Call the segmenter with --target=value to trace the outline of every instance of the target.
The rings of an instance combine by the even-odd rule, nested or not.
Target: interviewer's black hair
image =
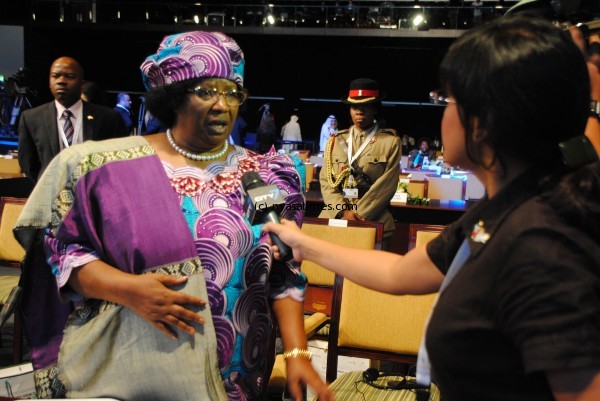
[[[473,141],[474,121],[478,120],[478,129],[485,133],[487,142],[495,153],[495,159],[503,168],[510,159],[522,162],[532,167],[543,166],[554,177],[545,180],[557,182],[566,198],[554,200],[556,207],[573,217],[575,213],[580,221],[596,216],[600,197],[599,162],[592,163],[571,173],[562,163],[558,143],[583,134],[589,113],[590,91],[589,75],[583,55],[567,33],[540,18],[529,16],[517,15],[498,19],[467,32],[453,43],[440,68],[441,83],[457,102],[460,118],[465,130],[467,155],[472,162],[485,168],[480,149]],[[568,174],[576,174],[578,178],[567,177]]]
[[[467,131],[467,150],[472,161],[481,165],[481,159],[471,140],[474,119],[478,119],[480,129],[487,133],[490,145],[496,152],[502,163],[503,154],[528,163],[553,163],[560,160],[558,143],[583,133],[587,121],[590,97],[590,83],[584,57],[568,35],[544,20],[529,16],[514,16],[501,18],[466,33],[453,44],[441,65],[440,76],[443,85],[458,103],[462,122]]]

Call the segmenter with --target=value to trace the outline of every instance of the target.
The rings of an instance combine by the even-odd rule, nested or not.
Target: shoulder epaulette
[[[331,134],[335,137],[339,135],[348,133],[349,131],[349,129],[343,129],[345,130],[340,130],[333,134]]]
[[[387,134],[395,136],[398,136],[398,134],[396,130],[391,128],[381,128],[380,131]]]

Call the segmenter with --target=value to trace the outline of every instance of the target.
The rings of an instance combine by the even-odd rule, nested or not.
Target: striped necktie
[[[72,123],[71,118],[73,115],[71,111],[67,109],[62,113],[62,117],[65,119],[63,127],[63,128],[69,147],[72,143],[73,138],[74,134],[74,128]]]

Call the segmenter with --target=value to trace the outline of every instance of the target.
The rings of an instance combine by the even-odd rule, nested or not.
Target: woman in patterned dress
[[[274,261],[260,224],[251,223],[244,213],[244,193],[240,181],[245,172],[256,171],[267,185],[276,185],[285,196],[286,205],[303,203],[301,163],[288,156],[269,153],[262,156],[227,142],[239,109],[246,97],[243,87],[244,56],[236,42],[222,33],[192,32],[165,37],[156,54],[148,57],[141,66],[145,84],[150,90],[147,102],[148,110],[169,128],[167,132],[119,141],[89,142],[57,157],[40,184],[46,189],[35,191],[17,227],[17,237],[35,227],[46,230],[44,240],[55,282],[46,281],[67,308],[52,308],[53,302],[46,302],[45,313],[58,322],[54,331],[44,328],[45,334],[31,337],[38,397],[61,395],[52,389],[58,378],[67,396],[111,396],[122,399],[211,399],[250,400],[263,399],[273,355],[269,348],[276,319],[287,355],[288,387],[295,400],[302,400],[302,383],[312,386],[323,400],[332,399],[328,389],[311,365],[303,325],[302,303],[306,278],[289,263]],[[151,325],[162,338],[196,349],[199,343],[205,347],[203,387],[187,395],[160,394],[162,384],[146,383],[154,389],[139,393],[131,392],[127,371],[117,375],[113,366],[104,375],[113,374],[110,393],[79,392],[78,383],[89,388],[112,356],[99,357],[94,371],[82,379],[80,373],[85,367],[68,363],[105,340],[110,322],[81,336],[81,327],[88,327],[114,305],[133,311],[141,320],[140,326]],[[179,383],[189,370],[187,357],[167,364],[168,355],[163,355],[157,368],[169,385]],[[199,296],[174,289],[186,285],[193,272],[201,272],[207,289]],[[24,307],[39,315],[40,305],[33,290],[28,293]],[[281,215],[300,224],[303,213],[290,206]],[[143,356],[128,356],[129,348],[115,353],[126,362]],[[142,362],[137,377],[153,375],[145,371],[152,362]],[[147,351],[168,354],[169,345]],[[45,210],[40,214],[39,204],[50,205],[51,215]],[[71,338],[89,337],[85,345]]]

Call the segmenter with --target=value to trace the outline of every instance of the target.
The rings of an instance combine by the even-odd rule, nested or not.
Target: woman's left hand
[[[303,401],[303,384],[307,385],[314,389],[317,395],[319,401],[334,401],[333,393],[330,390],[325,382],[321,378],[308,359],[301,357],[291,358],[286,360],[287,378],[287,383],[288,389],[294,401]]]

